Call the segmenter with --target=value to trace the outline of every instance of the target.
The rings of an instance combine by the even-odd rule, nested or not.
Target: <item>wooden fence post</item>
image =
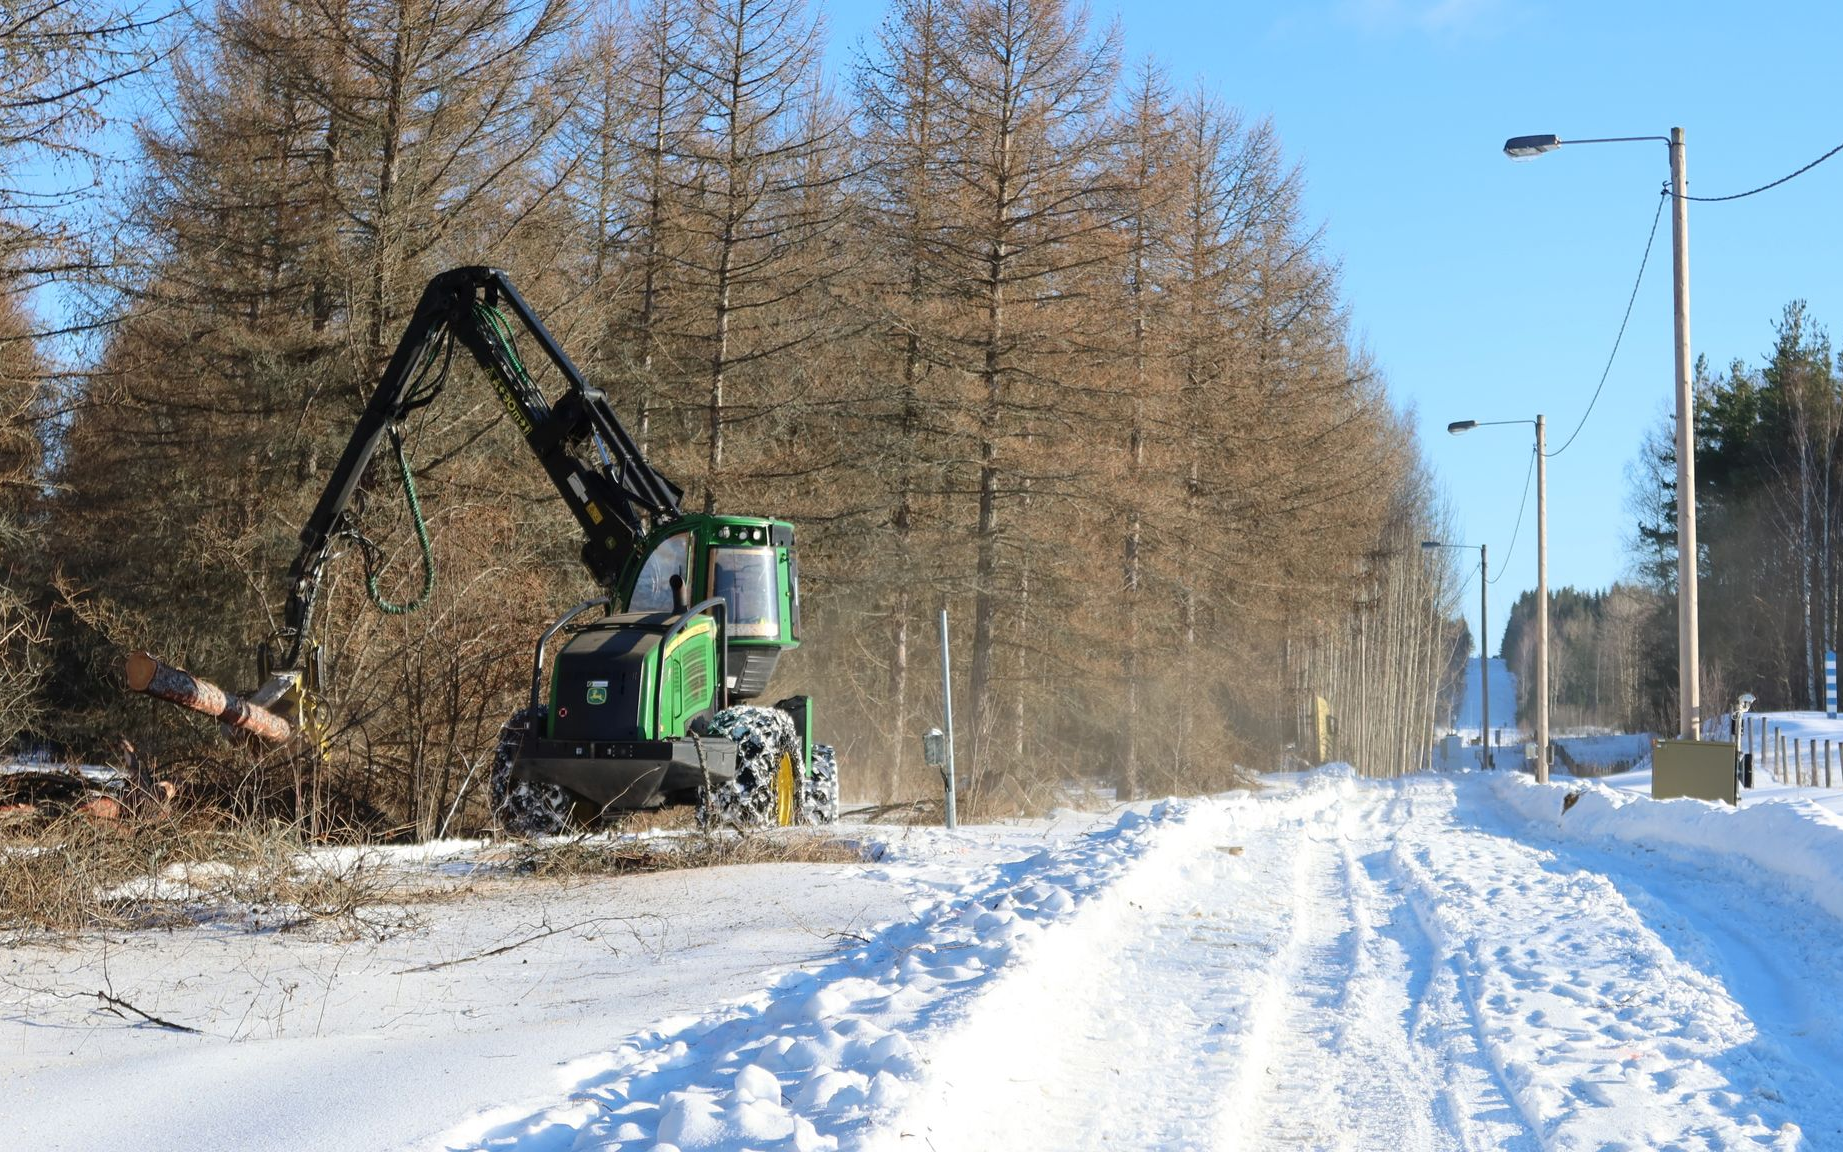
[[[1782,727],[1775,730],[1776,738],[1776,755],[1775,759],[1776,767],[1775,778],[1777,782],[1783,784],[1787,783],[1785,768],[1786,739]]]

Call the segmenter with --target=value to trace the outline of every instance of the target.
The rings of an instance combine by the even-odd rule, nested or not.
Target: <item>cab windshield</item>
[[[711,551],[711,593],[727,601],[729,614],[728,629],[731,635],[739,637],[779,637],[780,629],[775,550],[770,547],[719,547]]]
[[[681,533],[663,540],[648,558],[637,579],[627,608],[628,612],[670,612],[674,606],[670,582],[672,575],[684,578],[689,595],[689,534]]]

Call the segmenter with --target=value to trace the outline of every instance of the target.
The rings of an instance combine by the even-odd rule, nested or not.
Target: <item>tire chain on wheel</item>
[[[547,710],[525,708],[515,713],[502,728],[499,741],[495,750],[490,778],[490,793],[493,813],[507,833],[520,836],[551,835],[567,830],[574,803],[572,795],[559,785],[512,777],[512,769],[527,732],[544,721]]]
[[[743,828],[770,827],[776,825],[775,776],[780,754],[784,751],[793,758],[796,780],[803,778],[799,740],[791,716],[777,709],[751,705],[737,705],[717,712],[710,723],[709,735],[729,738],[737,745],[736,774],[732,781],[709,786],[699,808],[698,823],[705,828],[727,825]]]
[[[831,745],[814,744],[811,769],[802,780],[797,803],[797,819],[799,823],[813,825],[834,824],[838,818],[838,769],[835,751]]]

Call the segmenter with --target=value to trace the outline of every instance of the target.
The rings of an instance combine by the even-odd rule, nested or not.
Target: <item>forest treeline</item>
[[[1675,732],[1676,609],[1673,587],[1639,581],[1619,581],[1604,591],[1584,592],[1569,586],[1551,590],[1549,611],[1551,723],[1555,728],[1602,728],[1630,732]],[[1524,590],[1512,604],[1499,651],[1516,677],[1518,715],[1527,729],[1535,712],[1536,646],[1534,590]]]
[[[1433,500],[1410,430],[1345,323],[1335,263],[1300,206],[1303,178],[1274,129],[1147,61],[1122,66],[1119,30],[1060,0],[896,0],[879,29],[827,71],[824,20],[797,0],[220,0],[146,28],[98,3],[55,5],[1,28],[0,148],[10,168],[89,141],[111,79],[147,94],[101,199],[76,184],[1,202],[0,423],[0,739],[97,756],[125,734],[179,775],[233,779],[240,803],[296,819],[304,806],[377,832],[483,824],[480,766],[528,676],[532,638],[557,611],[587,594],[574,527],[487,386],[462,371],[404,430],[440,573],[429,605],[407,616],[370,611],[357,556],[334,566],[319,611],[335,737],[323,765],[235,760],[187,717],[120,695],[120,655],[141,645],[235,687],[253,681],[252,645],[274,627],[298,532],[427,278],[456,264],[504,267],[690,506],[785,516],[799,529],[807,632],[775,688],[810,691],[842,757],[847,797],[901,799],[933,791],[916,738],[940,713],[934,615],[953,614],[962,767],[979,794],[1028,804],[1068,777],[1102,777],[1128,794],[1217,787],[1296,752],[1313,694],[1332,696],[1345,749],[1375,772],[1418,764],[1453,643],[1451,567],[1420,552]],[[388,554],[382,591],[402,600],[421,583],[411,519],[392,469],[377,469],[357,525]]]
[[[1837,642],[1843,567],[1837,544],[1843,531],[1843,365],[1824,327],[1796,300],[1773,323],[1770,350],[1757,367],[1737,358],[1719,375],[1702,359],[1695,370],[1696,469],[1702,705],[1705,716],[1720,715],[1743,692],[1752,692],[1763,710],[1823,708],[1824,656]],[[1651,428],[1633,474],[1631,577],[1598,594],[1565,588],[1550,594],[1551,672],[1555,722],[1667,733],[1677,724],[1676,514],[1675,447],[1670,420]],[[1525,592],[1512,607],[1501,650],[1519,676],[1520,709],[1530,716],[1535,650],[1533,595]]]

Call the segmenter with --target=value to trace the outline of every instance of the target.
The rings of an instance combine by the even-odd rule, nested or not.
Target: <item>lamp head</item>
[[[1506,141],[1503,147],[1504,154],[1513,159],[1527,159],[1558,149],[1562,143],[1558,136],[1551,134],[1514,137]]]
[[[1460,434],[1473,429],[1478,426],[1477,420],[1463,420],[1449,423],[1446,430],[1451,434]]]
[[[1446,546],[1442,542],[1436,541],[1426,540],[1421,543],[1422,550],[1435,550]]]

